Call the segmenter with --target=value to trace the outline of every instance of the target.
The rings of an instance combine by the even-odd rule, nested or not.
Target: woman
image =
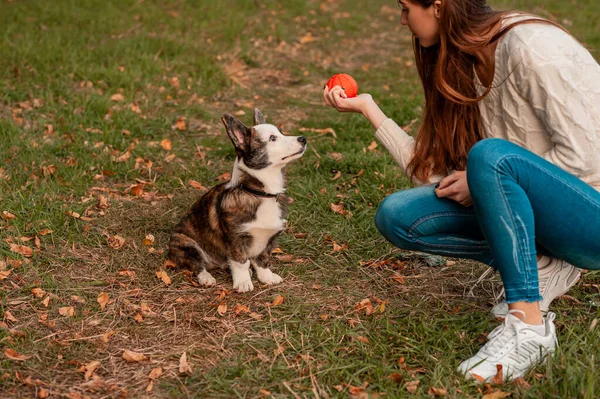
[[[489,380],[497,374],[497,364],[502,365],[504,378],[508,380],[522,376],[532,366],[554,351],[557,342],[553,313],[542,314],[553,299],[567,291],[580,278],[577,268],[600,269],[600,67],[587,50],[558,25],[530,15],[492,11],[484,0],[401,0],[403,25],[407,25],[413,34],[416,63],[425,93],[425,109],[421,128],[414,140],[383,113],[368,93],[347,99],[342,88],[324,89],[325,102],[339,111],[363,113],[377,130],[376,135],[397,162],[420,187],[395,193],[386,198],[379,207],[375,221],[380,232],[393,244],[400,248],[482,261],[499,271],[503,282],[507,306],[504,323],[488,335],[489,342],[471,358],[461,363],[457,369],[467,377]]]

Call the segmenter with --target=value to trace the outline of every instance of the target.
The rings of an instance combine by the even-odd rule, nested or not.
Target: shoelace
[[[520,346],[520,337],[518,325],[519,320],[514,317],[508,317],[510,314],[514,315],[518,313],[526,314],[519,310],[510,310],[507,315],[503,323],[488,334],[488,342],[482,347],[481,352],[491,356],[497,355],[498,351],[514,336],[516,340],[517,348]],[[511,328],[515,332],[511,333]]]

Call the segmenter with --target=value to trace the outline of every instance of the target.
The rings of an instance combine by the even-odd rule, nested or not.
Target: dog
[[[307,147],[307,139],[302,136],[285,136],[273,125],[267,124],[260,110],[254,109],[254,127],[248,127],[232,115],[224,114],[221,119],[234,146],[236,157],[230,181],[219,184],[202,195],[174,229],[169,242],[169,259],[179,267],[190,269],[203,287],[216,285],[216,279],[208,272],[212,269],[229,267],[233,281],[233,288],[239,292],[253,291],[250,266],[254,268],[258,279],[261,283],[269,285],[281,283],[283,278],[269,270],[270,256],[277,237],[286,227],[285,216],[289,199],[285,194],[286,185],[283,169],[289,162],[301,158]]]

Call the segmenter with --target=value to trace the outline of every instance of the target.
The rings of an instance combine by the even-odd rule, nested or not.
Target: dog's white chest
[[[271,237],[285,228],[286,220],[282,218],[281,208],[274,198],[263,202],[257,210],[255,220],[246,224],[243,229],[251,235],[253,239],[252,245],[248,255],[252,257],[259,255],[265,248]]]

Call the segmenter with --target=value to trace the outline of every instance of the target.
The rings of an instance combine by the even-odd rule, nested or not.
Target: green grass
[[[468,293],[486,266],[457,259],[454,266],[431,268],[412,258],[399,270],[361,266],[361,262],[406,256],[386,243],[372,223],[376,207],[387,194],[409,186],[406,179],[380,145],[374,152],[367,149],[374,139],[372,128],[363,117],[338,113],[322,105],[321,88],[331,73],[352,73],[364,91],[372,93],[388,116],[404,126],[420,116],[423,98],[412,60],[411,36],[400,24],[394,1],[186,1],[0,1],[0,209],[16,216],[0,224],[0,259],[12,273],[0,283],[0,308],[7,328],[0,328],[0,345],[31,357],[23,361],[0,359],[0,397],[33,397],[43,389],[53,397],[85,395],[92,397],[144,397],[150,370],[161,366],[163,373],[155,382],[149,397],[365,397],[428,397],[429,387],[446,388],[448,397],[480,397],[491,388],[468,383],[454,372],[456,366],[481,346],[481,334],[498,325],[488,312],[498,287],[497,276],[486,279]],[[292,260],[275,260],[274,268],[285,278],[284,284],[243,294],[193,287],[181,272],[168,270],[173,282],[169,287],[156,278],[171,229],[199,194],[187,182],[192,179],[211,187],[232,165],[234,154],[220,122],[221,113],[246,112],[240,118],[249,123],[255,106],[286,133],[299,135],[302,129],[334,128],[337,137],[304,130],[311,149],[289,169],[289,193],[296,201],[290,206],[289,229],[278,241],[283,252],[295,256]],[[508,384],[497,388],[523,398],[599,397],[598,327],[590,331],[593,320],[600,318],[599,273],[588,273],[569,296],[555,302],[561,346],[557,355],[527,375],[528,390]],[[595,1],[493,1],[496,6],[526,9],[562,23],[597,56],[600,52],[600,4]],[[121,358],[125,348],[144,353],[150,360],[129,364]],[[368,316],[355,308],[365,298],[385,309]],[[11,242],[36,249],[30,259],[11,251]],[[330,204],[342,202],[353,215],[347,218],[331,211]],[[95,360],[101,364],[87,382],[81,367]],[[179,359],[185,351],[194,371],[179,373]],[[216,273],[219,289],[231,290],[227,273]],[[96,299],[102,291],[111,299],[103,311]],[[407,381],[421,381],[414,396],[405,389]],[[58,308],[74,306],[74,317],[61,317]],[[109,245],[116,234],[126,240],[120,249]],[[142,241],[150,233],[157,239],[151,250]],[[236,304],[248,306],[253,313],[234,313]],[[278,294],[286,298],[280,306],[267,306]],[[405,286],[391,279],[396,272],[406,276]],[[48,296],[33,297],[31,288],[42,288]],[[224,317],[216,312],[222,301],[229,306]],[[185,130],[173,129],[179,118],[185,118]],[[100,337],[110,331],[115,333],[105,343]],[[348,249],[334,252],[334,242]],[[402,378],[397,382],[387,377],[396,373]],[[110,100],[120,92],[123,101]]]

